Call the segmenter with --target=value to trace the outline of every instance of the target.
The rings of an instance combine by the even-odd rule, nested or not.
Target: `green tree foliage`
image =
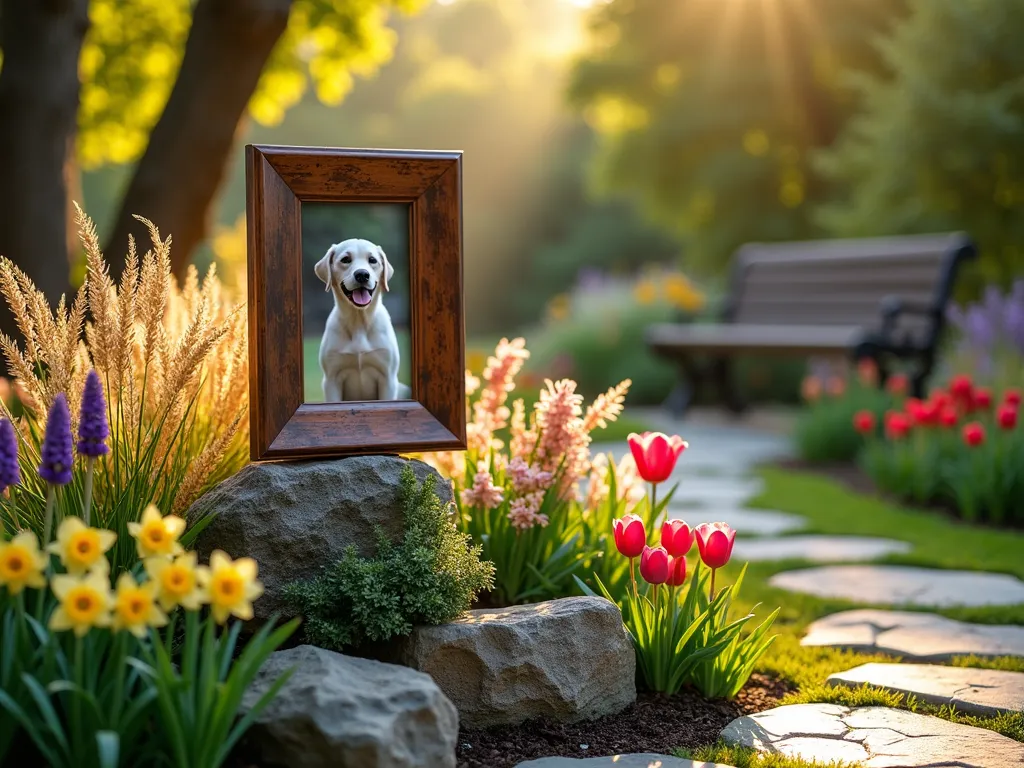
[[[407,467],[402,476],[402,510],[405,527],[404,538],[395,544],[383,533],[378,533],[378,550],[372,558],[361,558],[351,546],[340,560],[325,567],[321,575],[309,581],[293,583],[286,588],[288,597],[305,618],[303,625],[307,641],[322,647],[340,649],[368,642],[380,642],[409,633],[418,624],[434,625],[450,621],[469,608],[478,592],[492,587],[494,570],[493,563],[480,560],[481,548],[472,546],[470,537],[457,531],[451,517],[435,494],[435,477],[428,477],[419,488],[411,468]]]
[[[902,0],[832,0],[826,4],[802,0],[774,0],[770,2],[724,2],[720,0],[613,0],[597,9],[591,19],[589,49],[576,68],[568,95],[602,136],[596,177],[602,191],[635,196],[650,216],[684,238],[688,265],[722,270],[730,253],[743,241],[799,238],[817,233],[811,203],[824,197],[824,185],[810,164],[811,150],[831,144],[852,104],[838,74],[846,66],[871,69],[878,65],[868,39],[901,9]]]
[[[851,193],[824,207],[820,219],[832,232],[849,235],[964,229],[975,238],[981,248],[980,277],[1005,283],[1024,272],[1024,43],[1024,4],[1016,0],[912,0],[910,13],[878,46],[892,75],[858,74],[853,81],[863,96],[863,111],[849,123],[836,147],[822,155],[822,170]]]
[[[90,27],[83,46],[80,63],[81,84],[78,143],[79,160],[84,168],[132,162],[140,156],[171,92],[181,63],[192,20],[194,0],[91,0],[89,7]],[[353,86],[353,74],[370,76],[392,56],[397,34],[387,26],[387,5],[408,12],[423,6],[427,0],[292,0],[286,30],[271,54],[249,103],[249,115],[265,126],[280,123],[287,109],[297,103],[311,85],[321,102],[337,106]]]

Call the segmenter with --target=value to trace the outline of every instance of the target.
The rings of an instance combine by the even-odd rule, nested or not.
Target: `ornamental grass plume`
[[[87,264],[86,281],[70,304],[63,297],[53,310],[26,274],[8,259],[0,259],[0,291],[14,315],[20,338],[0,336],[0,346],[25,413],[16,419],[1,402],[2,413],[14,423],[21,443],[22,481],[17,498],[19,520],[13,520],[13,505],[0,505],[0,520],[9,530],[23,524],[42,532],[48,486],[33,470],[42,464],[41,420],[59,396],[83,408],[70,411],[70,434],[78,436],[78,452],[85,460],[75,465],[58,501],[76,514],[84,511],[90,465],[94,467],[90,518],[119,534],[114,560],[118,568],[127,567],[134,555],[126,527],[150,504],[179,515],[208,488],[237,471],[246,462],[248,389],[246,315],[224,290],[213,268],[203,280],[192,266],[180,284],[171,274],[170,237],[162,237],[155,225],[142,218],[150,233],[151,247],[141,255],[130,238],[125,268],[119,283],[110,277],[93,222],[78,208],[76,218]],[[106,451],[106,461],[94,461]]]

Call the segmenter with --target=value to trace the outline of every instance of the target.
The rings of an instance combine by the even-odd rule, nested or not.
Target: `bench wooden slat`
[[[810,354],[827,354],[842,353],[856,343],[863,330],[856,326],[834,326],[702,324],[683,325],[668,323],[650,325],[646,337],[647,343],[656,351],[670,352],[681,347],[706,352],[750,352],[765,351],[803,356]]]

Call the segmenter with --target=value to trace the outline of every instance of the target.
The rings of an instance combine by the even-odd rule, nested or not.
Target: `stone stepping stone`
[[[737,539],[735,553],[740,560],[759,561],[794,559],[803,559],[816,562],[841,562],[871,560],[893,554],[908,552],[912,547],[906,542],[883,538],[853,536],[798,535],[775,538]]]
[[[865,683],[894,692],[913,695],[921,700],[938,705],[951,705],[964,712],[985,716],[1024,711],[1024,673],[1005,671],[921,664],[867,663],[849,670],[831,675],[827,679],[828,685],[858,688]]]
[[[1024,627],[972,624],[929,613],[859,609],[836,613],[813,622],[801,642],[804,646],[829,646],[869,653],[882,653],[900,656],[912,661],[945,661],[955,656],[977,655],[982,657],[1015,656],[1024,657]]]
[[[771,577],[769,584],[786,590],[830,598],[840,598],[863,603],[946,607],[965,606],[1011,605],[1024,603],[1024,582],[1010,575],[979,572],[930,569],[902,566],[876,565],[847,565],[843,566],[827,566],[782,572]]]
[[[746,501],[763,490],[763,482],[755,478],[705,477],[680,479],[670,504],[674,508],[720,506],[740,506]],[[675,481],[668,481],[666,492]]]
[[[780,707],[734,720],[720,734],[726,742],[806,760],[856,762],[867,768],[936,768],[940,766],[963,768],[1019,768],[1024,762],[1024,744],[989,730],[950,722],[939,718],[886,707],[864,707],[852,709],[834,704],[799,704]]]
[[[640,754],[624,754],[612,756],[587,758],[547,757],[519,763],[515,768],[732,768],[721,764],[694,761],[687,759],[649,753]]]

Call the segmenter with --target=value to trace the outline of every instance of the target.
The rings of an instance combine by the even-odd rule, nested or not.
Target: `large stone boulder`
[[[454,768],[459,724],[457,710],[430,677],[412,669],[344,655],[307,645],[272,653],[243,698],[240,716],[244,716],[283,673],[294,667],[293,674],[269,705],[261,712],[246,735],[246,746],[258,755],[260,765],[299,768]]]
[[[417,628],[397,645],[397,661],[429,674],[458,708],[462,724],[476,727],[518,723],[538,716],[573,722],[619,712],[635,700],[635,653],[616,606],[601,597],[572,597],[535,604],[492,610],[475,610],[448,624]]]
[[[436,490],[443,504],[451,500],[451,487],[429,465],[392,456],[363,456],[340,459],[294,463],[251,463],[196,501],[187,513],[189,521],[212,511],[214,518],[198,539],[196,549],[204,560],[215,549],[222,549],[233,557],[248,556],[256,559],[266,594],[254,603],[255,619],[264,620],[275,612],[289,612],[281,591],[289,582],[315,576],[322,567],[339,559],[347,545],[354,545],[362,556],[372,556],[376,549],[375,526],[379,526],[393,539],[400,537],[403,525],[399,502],[400,480],[403,469],[410,464],[420,483],[429,475],[437,477]]]

